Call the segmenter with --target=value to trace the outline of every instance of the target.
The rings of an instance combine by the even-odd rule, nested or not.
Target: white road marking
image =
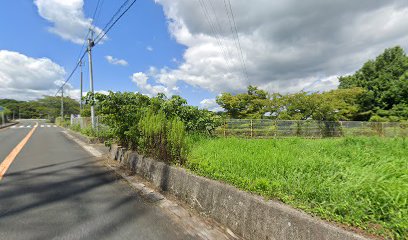
[[[45,126],[43,125],[39,126],[42,128]]]
[[[19,128],[24,128],[24,126],[19,126]]]
[[[54,125],[52,126],[55,128],[58,126]]]
[[[27,125],[26,128],[31,128],[31,125]]]
[[[16,126],[12,126],[11,128],[16,128]]]
[[[47,125],[47,127],[52,127],[49,125]]]
[[[96,157],[101,157],[103,156],[101,152],[100,152],[96,149],[82,141],[76,138],[71,135],[66,131],[62,131],[67,137],[74,141],[83,148],[87,151],[92,155]]]

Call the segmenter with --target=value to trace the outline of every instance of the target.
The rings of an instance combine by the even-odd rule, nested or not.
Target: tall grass
[[[186,135],[184,123],[179,118],[175,117],[169,120],[165,116],[164,112],[160,111],[156,113],[150,109],[141,119],[139,123],[139,127],[141,132],[138,149],[159,159],[179,164],[183,164],[186,157],[186,144],[185,139]]]
[[[298,138],[284,139],[253,140],[233,138],[195,140],[187,162],[188,168],[201,175],[227,182],[245,190],[260,194],[268,198],[278,199],[293,206],[324,218],[364,229],[369,232],[389,238],[402,239],[408,239],[408,144],[405,139],[374,138],[365,138],[319,139],[315,140]]]

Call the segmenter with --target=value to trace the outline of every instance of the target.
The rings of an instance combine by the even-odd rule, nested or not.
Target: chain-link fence
[[[234,136],[260,138],[283,137],[291,137],[296,136],[314,138],[331,137],[354,136],[382,136],[387,137],[408,136],[408,123],[392,122],[369,122],[347,121],[330,122],[328,121],[304,121],[286,120],[256,119],[229,119],[224,122],[224,124],[216,129],[216,134],[220,136]]]

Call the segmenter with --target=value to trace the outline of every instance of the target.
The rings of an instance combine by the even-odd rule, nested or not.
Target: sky
[[[407,50],[408,44],[408,0],[306,0],[302,1],[290,0],[281,1],[259,0],[139,0],[107,34],[103,41],[92,49],[93,59],[94,87],[97,92],[122,91],[140,92],[152,96],[162,92],[169,96],[176,94],[186,98],[190,104],[213,110],[220,110],[215,102],[216,96],[223,92],[239,93],[245,91],[248,85],[255,85],[270,92],[291,93],[299,91],[326,91],[338,87],[338,76],[351,74],[360,68],[364,62],[375,57],[387,48],[399,45]],[[32,100],[47,95],[55,95],[60,85],[68,76],[77,63],[87,31],[92,26],[97,36],[124,0],[100,0],[100,7],[92,20],[98,0],[14,0],[1,2],[0,15],[0,98],[11,98],[21,100]],[[74,98],[79,98],[80,75],[78,69],[66,86],[65,93]],[[88,61],[85,57],[84,68],[84,92],[89,90],[89,76]]]

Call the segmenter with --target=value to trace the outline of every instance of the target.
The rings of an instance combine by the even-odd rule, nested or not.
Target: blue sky
[[[302,91],[326,91],[338,87],[338,76],[350,74],[359,69],[364,62],[375,57],[387,48],[399,45],[408,50],[408,2],[404,0],[363,0],[359,1],[349,0],[335,1],[307,0],[300,2],[296,0],[276,1],[262,0],[139,0],[107,35],[108,39],[93,49],[95,89],[99,91],[129,91],[152,95],[161,92],[181,95],[191,104],[211,109],[218,109],[214,98],[222,92],[243,93],[249,85],[255,85],[270,92],[288,93]],[[11,98],[25,100],[35,99],[45,95],[54,95],[62,81],[66,78],[75,65],[81,46],[81,42],[90,24],[97,0],[14,0],[2,1],[0,11],[0,98]],[[99,0],[104,3],[93,24],[97,30],[102,29],[124,0]],[[65,92],[72,97],[79,97],[79,72],[76,72]],[[85,63],[84,74],[85,91],[89,89],[87,63]]]
[[[173,37],[169,34],[167,22],[161,6],[150,0],[139,0],[129,11],[112,29],[108,34],[108,40],[93,49],[94,90],[131,91],[140,91],[135,83],[131,81],[131,77],[134,72],[143,72],[153,66],[159,69],[166,67],[175,68],[182,59],[185,46],[177,43]],[[47,30],[53,24],[39,15],[36,5],[32,1],[22,0],[14,1],[4,1],[0,11],[0,28],[3,32],[0,36],[0,49],[5,49],[17,52],[35,58],[48,58],[64,68],[66,72],[65,77],[74,68],[81,45],[65,40]],[[191,104],[197,105],[205,98],[214,97],[213,93],[194,87],[184,83],[179,83],[180,90],[179,94],[188,99]],[[99,17],[95,19],[94,25],[103,28],[120,5],[122,1],[111,1],[107,0],[103,2]],[[97,1],[86,1],[83,10],[87,18],[92,17]],[[105,58],[107,55],[126,60],[127,66],[109,64]],[[84,68],[84,90],[89,90],[88,64],[87,59]],[[79,70],[69,82],[75,88],[79,88]]]

